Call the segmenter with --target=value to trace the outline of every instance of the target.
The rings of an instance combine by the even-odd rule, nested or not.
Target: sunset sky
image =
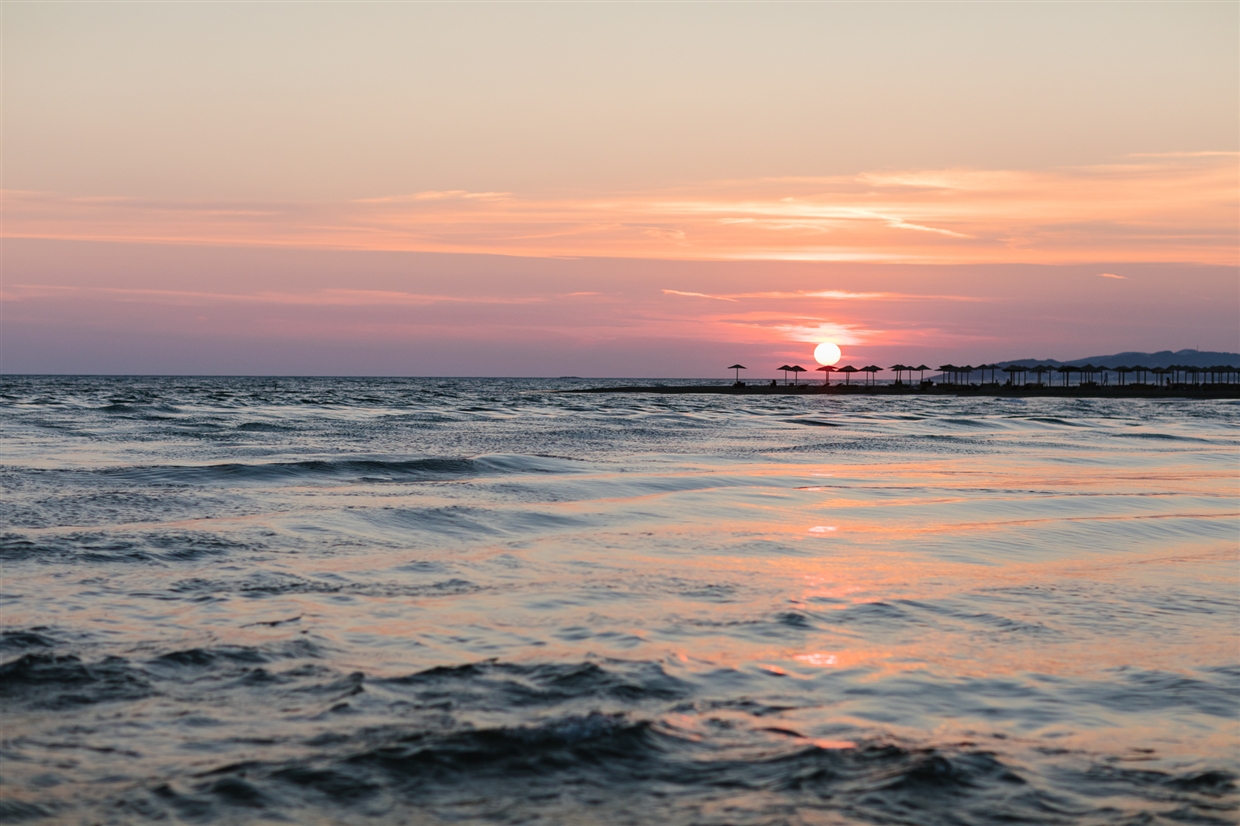
[[[1079,357],[1128,350],[1240,350],[1240,11],[1237,3],[7,3],[1,5],[3,42],[1,371],[14,372],[725,377],[738,360],[765,376],[786,360],[811,365],[814,343],[833,340],[852,364]]]

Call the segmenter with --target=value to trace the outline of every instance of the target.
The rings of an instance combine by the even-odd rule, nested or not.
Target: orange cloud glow
[[[634,257],[673,260],[776,260],[926,263],[1063,263],[1172,261],[1235,266],[1240,245],[1237,152],[1133,156],[1121,164],[1034,171],[953,169],[817,178],[789,178],[723,182],[680,189],[590,196],[441,191],[340,202],[266,203],[206,203],[11,191],[4,193],[5,237],[134,242],[496,254],[542,257]]]

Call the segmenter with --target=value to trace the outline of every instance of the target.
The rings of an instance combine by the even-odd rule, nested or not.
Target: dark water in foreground
[[[7,378],[0,389],[3,482],[0,820],[76,823],[164,822],[746,824],[1235,823],[1240,812],[1240,598],[1238,592],[1240,405],[1227,401],[556,395],[573,381]]]

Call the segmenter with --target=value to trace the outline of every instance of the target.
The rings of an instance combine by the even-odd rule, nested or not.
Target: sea
[[[609,383],[576,379],[5,377],[0,382],[0,822],[87,824],[1236,824],[1240,805],[1240,402],[1219,400],[585,394],[562,392]]]

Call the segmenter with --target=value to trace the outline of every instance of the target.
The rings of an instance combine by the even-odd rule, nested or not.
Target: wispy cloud
[[[1114,279],[1126,280],[1126,276],[1121,275],[1112,273],[1098,273],[1099,277]]]
[[[914,294],[890,292],[857,292],[841,290],[803,290],[748,292],[721,294],[710,294],[670,289],[662,289],[663,294],[690,297],[698,297],[724,301],[738,301],[744,299],[820,299],[834,301],[903,301],[916,300],[961,301],[975,302],[985,300],[974,296]]]
[[[682,291],[670,289],[662,289],[663,294],[691,297],[697,297],[723,301],[735,302],[737,299],[732,297],[713,295],[697,292]]]
[[[426,201],[461,200],[479,200],[494,201],[511,197],[513,193],[503,192],[473,192],[462,190],[447,190],[445,191],[424,191],[408,194],[365,199],[355,199],[352,203],[369,204],[396,203]]]
[[[214,303],[280,304],[342,307],[347,306],[424,306],[442,303],[485,304],[529,304],[545,301],[546,297],[510,297],[422,294],[384,290],[323,289],[304,292],[262,291],[251,293],[236,293],[159,289],[72,286],[63,285],[7,284],[0,298],[6,301],[19,301],[42,298],[93,297],[121,301],[202,305]]]
[[[916,170],[820,178],[787,178],[707,183],[679,189],[569,195],[444,190],[335,202],[270,203],[165,201],[14,191],[5,193],[5,236],[154,243],[239,245],[496,254],[547,257],[615,257],[687,260],[774,260],[930,263],[998,263],[1181,262],[1234,265],[1239,263],[1237,152],[1131,156],[1116,164],[1043,170]]]

